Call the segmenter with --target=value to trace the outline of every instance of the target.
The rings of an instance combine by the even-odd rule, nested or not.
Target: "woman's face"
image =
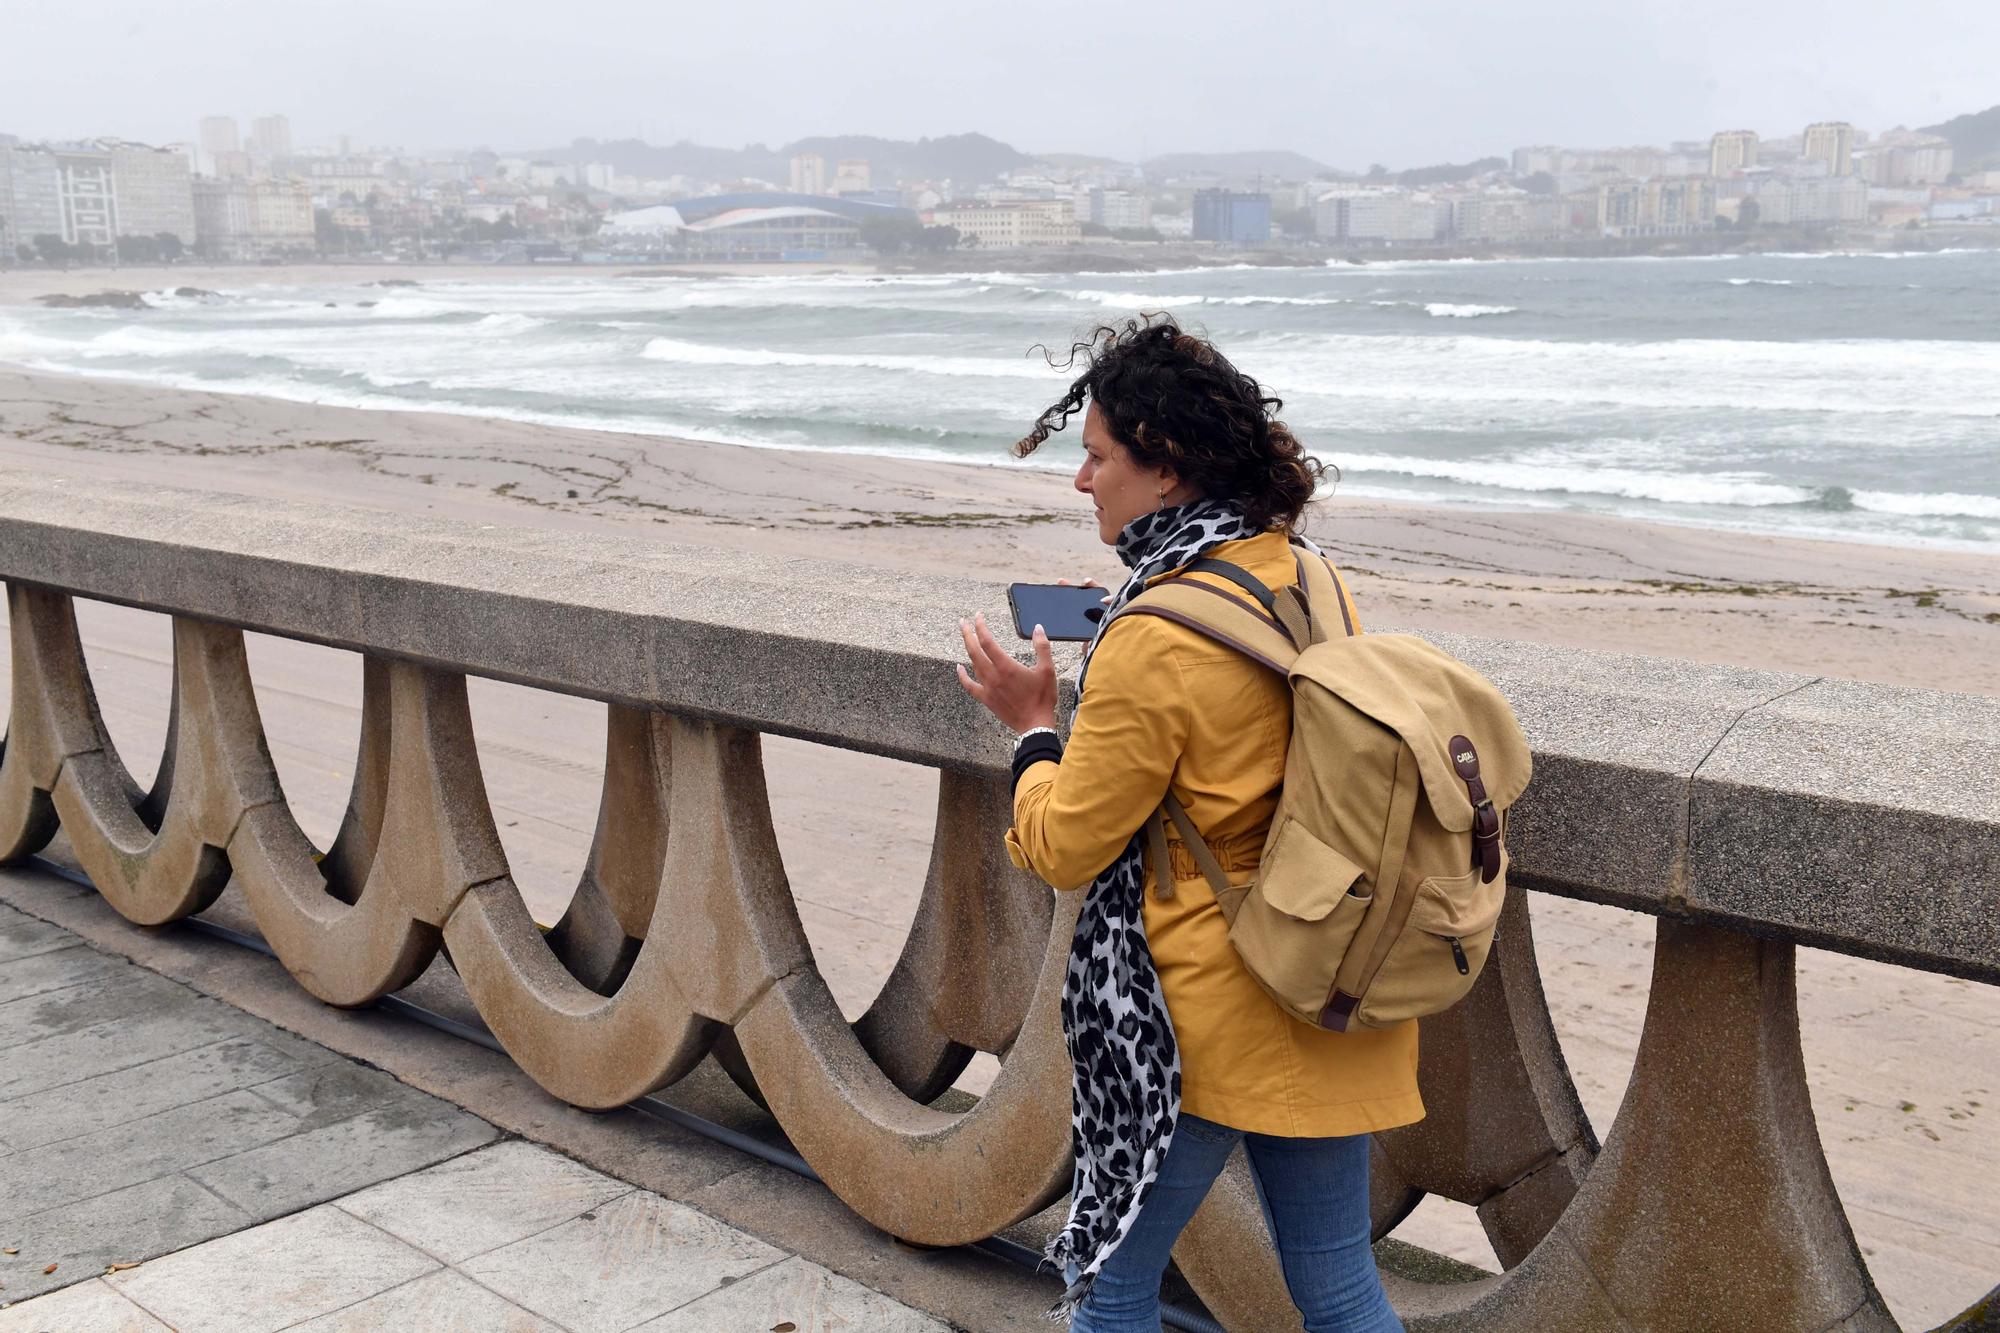
[[[1179,504],[1186,498],[1170,470],[1145,468],[1137,463],[1126,448],[1111,436],[1094,401],[1087,409],[1082,436],[1085,455],[1073,485],[1094,500],[1100,540],[1107,545],[1115,544],[1123,529],[1135,519],[1168,504]]]

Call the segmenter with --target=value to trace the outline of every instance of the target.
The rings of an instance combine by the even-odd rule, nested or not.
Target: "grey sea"
[[[1387,262],[1109,274],[644,276],[587,270],[405,286],[287,284],[281,270],[244,270],[242,283],[211,295],[149,294],[147,311],[0,309],[0,361],[34,369],[366,408],[438,411],[764,446],[1009,464],[1006,448],[1067,383],[1043,356],[1104,321],[1161,309],[1202,330],[1284,402],[1284,415],[1313,451],[1341,468],[1341,493],[1446,504],[1565,508],[1803,536],[2000,550],[2000,250],[1894,255],[1791,255],[1673,259]],[[1073,467],[1073,428],[1025,466]]]

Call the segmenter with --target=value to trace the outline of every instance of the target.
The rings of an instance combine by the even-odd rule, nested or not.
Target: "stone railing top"
[[[930,765],[1004,773],[1009,738],[954,685],[959,616],[982,609],[997,627],[1007,624],[1003,589],[988,583],[654,542],[631,534],[577,534],[0,471],[0,578],[613,701],[685,712]],[[1426,636],[1487,673],[1512,700],[1536,752],[1536,779],[1510,820],[1517,874],[1534,888],[1696,919],[2000,983],[2000,812],[1988,777],[2000,748],[2000,700],[1429,632]]]

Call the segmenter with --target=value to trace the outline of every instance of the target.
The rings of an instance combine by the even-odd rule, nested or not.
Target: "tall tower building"
[[[292,144],[288,118],[284,115],[274,114],[255,118],[251,123],[249,147],[252,152],[273,159],[292,156]]]
[[[197,170],[207,174],[215,174],[217,160],[226,154],[235,154],[241,150],[239,126],[234,116],[211,116],[200,119],[198,130],[198,151]]]
[[[1710,140],[1710,176],[1720,178],[1725,177],[1736,171],[1756,167],[1759,141],[1756,132],[1747,130],[1717,132]]]
[[[820,154],[800,153],[792,156],[790,160],[790,187],[793,193],[821,195],[826,193],[826,162]]]
[[[1841,177],[1852,175],[1852,151],[1854,139],[1854,127],[1848,122],[1823,122],[1810,125],[1805,130],[1802,157],[1808,160],[1827,161],[1830,176]]]

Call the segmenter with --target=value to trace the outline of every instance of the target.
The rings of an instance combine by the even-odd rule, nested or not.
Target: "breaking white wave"
[[[1027,287],[1028,292],[1061,296],[1081,302],[1122,310],[1159,310],[1173,307],[1202,306],[1244,307],[1265,306],[1324,307],[1354,304],[1350,298],[1308,296],[1167,294],[1095,289],[1064,289]]]
[[[1420,309],[1433,318],[1471,318],[1518,313],[1518,307],[1463,303],[1429,302],[1403,300],[1370,300],[1369,305],[1382,308]]]
[[[1452,481],[1483,488],[1525,493],[1595,495],[1678,504],[1762,507],[1796,505],[1814,501],[1820,493],[1808,488],[1781,483],[1759,473],[1718,473],[1693,475],[1558,463],[1538,463],[1527,459],[1449,460],[1381,454],[1343,454],[1336,451],[1331,456],[1347,476],[1386,474]]]
[[[942,377],[977,376],[1048,379],[1052,373],[1045,362],[992,358],[870,353],[832,353],[737,347],[692,342],[657,336],[646,343],[638,355],[649,360],[713,366],[873,369],[908,372]]]
[[[1931,494],[1858,490],[1849,492],[1855,508],[1886,514],[1919,517],[1971,518],[1985,520],[2000,520],[2000,496],[1953,493]]]

